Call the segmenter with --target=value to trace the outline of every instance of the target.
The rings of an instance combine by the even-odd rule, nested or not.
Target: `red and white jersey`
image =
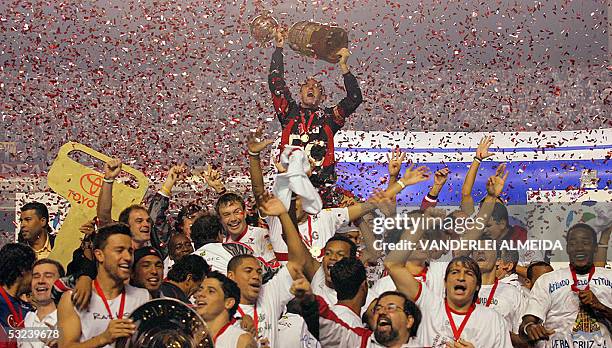
[[[337,303],[337,294],[335,289],[328,287],[325,281],[325,275],[322,263],[319,268],[313,277],[311,283],[313,294],[320,296],[328,303],[333,304]]]
[[[491,298],[491,294],[495,286],[494,284],[486,285],[482,285],[479,292],[479,300],[481,305],[485,305],[490,302],[489,308],[496,310],[505,319],[508,329],[514,333],[518,333],[518,331],[526,305],[522,294],[518,288],[500,281],[499,281]]]
[[[239,338],[244,334],[251,336],[249,333],[238,327],[230,324],[222,329],[217,335],[214,342],[214,346],[217,348],[236,348],[238,344]]]
[[[283,347],[308,348],[321,348],[321,346],[316,338],[310,333],[304,320],[300,315],[292,313],[284,313],[279,321],[279,329],[278,336],[281,338]]]
[[[612,347],[612,340],[609,332],[604,323],[591,316],[587,311],[581,310],[578,294],[571,289],[574,282],[571,270],[567,268],[544,274],[536,281],[531,291],[525,315],[532,315],[544,320],[543,326],[556,332],[546,341],[540,341],[537,347]],[[612,307],[612,270],[596,267],[589,282],[589,274],[581,275],[576,275],[577,281],[577,289],[584,290],[587,285],[600,302],[607,307]]]
[[[380,348],[386,347],[376,341],[373,331],[362,327],[352,327],[341,319],[336,314],[329,306],[325,300],[319,296],[315,296],[319,309],[319,341],[322,347]],[[415,347],[419,347],[413,338],[401,346],[402,348]]]
[[[91,294],[91,298],[88,308],[82,311],[75,308],[75,311],[79,317],[81,325],[81,333],[80,342],[84,342],[103,333],[107,328],[111,318],[103,300],[94,288]],[[149,301],[150,297],[149,292],[145,289],[134,287],[130,285],[125,285],[125,301],[123,313],[119,313],[122,295],[117,296],[116,298],[107,300],[108,306],[112,314],[112,318],[116,318],[121,317],[125,319],[129,317],[131,313],[141,305]],[[110,348],[115,344],[103,346]]]
[[[509,331],[503,317],[493,309],[480,305],[475,305],[472,314],[455,312],[448,307],[445,297],[436,296],[427,286],[421,286],[421,290],[415,302],[422,312],[422,320],[418,330],[417,335],[420,347],[445,348],[447,343],[455,341],[455,335],[449,317],[452,318],[455,327],[460,328],[467,317],[467,322],[458,337],[465,340],[480,348],[512,348]]]
[[[417,281],[423,283],[437,296],[444,297],[445,292],[444,277],[448,262],[443,262],[433,261],[427,268],[426,272],[423,274],[414,276]],[[372,301],[385,292],[390,291],[396,291],[396,287],[390,275],[388,275],[375,282],[368,292],[366,303],[363,310],[365,311]]]
[[[316,215],[309,215],[307,221],[298,225],[299,232],[303,241],[306,246],[317,260],[321,261],[324,254],[324,248],[326,243],[335,233],[338,228],[349,221],[347,208],[331,208],[322,210]],[[278,261],[285,262],[288,260],[288,248],[282,236],[282,225],[278,217],[268,217],[266,219],[268,224],[271,242]]]
[[[224,243],[236,243],[241,244],[253,251],[253,256],[261,259],[273,267],[276,265],[276,260],[268,231],[264,228],[247,225],[247,227],[239,237],[237,240],[233,240],[230,236],[226,236]]]
[[[331,310],[335,313],[335,315],[351,327],[355,328],[364,327],[362,322],[361,317],[354,312],[348,307],[344,305],[340,304],[330,305]]]
[[[251,316],[256,324],[257,330],[257,336],[256,340],[258,341],[262,338],[267,338],[270,342],[270,348],[285,347],[277,338],[279,321],[287,303],[294,297],[290,292],[290,290],[293,280],[290,273],[286,267],[282,267],[274,277],[266,283],[262,285],[256,305],[248,305],[240,304],[235,317],[240,317],[244,314]],[[240,327],[240,323],[237,322],[233,325]]]

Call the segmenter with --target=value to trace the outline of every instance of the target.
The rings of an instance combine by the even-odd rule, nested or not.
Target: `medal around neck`
[[[176,299],[163,298],[150,301],[137,308],[130,316],[137,327],[136,331],[131,337],[117,340],[116,348],[196,348],[213,348],[213,341],[209,331],[204,321],[197,312]]]

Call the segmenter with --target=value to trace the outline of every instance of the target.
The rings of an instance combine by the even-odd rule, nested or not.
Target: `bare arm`
[[[489,178],[487,184],[487,195],[475,219],[476,223],[471,226],[471,228],[468,228],[462,239],[467,240],[477,240],[481,238],[484,232],[484,228],[486,223],[490,218],[496,203],[503,190],[503,188],[508,176],[508,172],[505,171],[506,165],[502,163],[498,168],[495,175]],[[464,255],[468,256],[470,252],[466,250],[467,251],[457,251],[454,256]]]
[[[248,139],[247,137],[249,156],[249,170],[253,195],[255,197],[258,207],[260,204],[259,199],[265,194],[265,188],[262,169],[261,167],[260,154],[264,149],[272,143],[272,140],[266,139],[260,140],[264,131],[260,128],[253,134],[249,134]]]
[[[421,285],[408,270],[405,266],[406,262],[409,258],[411,253],[409,250],[392,250],[387,256],[384,261],[384,264],[397,288],[401,292],[407,296],[413,301],[416,301],[417,297],[421,290]],[[408,241],[409,245],[414,245],[419,242],[423,233],[422,229],[418,228],[415,230],[406,229],[400,239]]]
[[[98,200],[97,209],[97,215],[99,223],[98,227],[102,227],[113,222],[112,219],[112,194],[113,182],[117,177],[121,171],[121,161],[117,159],[112,159],[106,163],[104,167],[104,179]]]
[[[280,220],[288,249],[289,263],[300,265],[306,279],[311,280],[321,264],[314,259],[304,244],[295,225],[286,208],[280,200],[269,194],[266,194],[260,198],[260,208],[265,215],[272,216],[277,216]]]
[[[490,136],[485,136],[478,145],[475,158],[470,167],[464,181],[461,192],[462,194],[461,202],[460,206],[462,211],[469,215],[470,215],[475,211],[474,206],[474,201],[472,196],[472,192],[475,180],[481,161],[493,155],[493,154],[488,151],[493,142],[492,137]]]

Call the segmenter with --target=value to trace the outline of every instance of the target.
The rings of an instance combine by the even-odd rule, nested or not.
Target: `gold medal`
[[[302,134],[300,138],[303,143],[307,143],[309,141],[309,137],[308,134],[304,133],[305,134]]]
[[[311,249],[310,247],[310,252],[314,259],[315,258],[319,258],[321,254],[321,249],[318,247],[312,247]]]

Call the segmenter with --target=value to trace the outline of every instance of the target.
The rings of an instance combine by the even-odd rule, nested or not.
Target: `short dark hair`
[[[228,263],[227,268],[227,272],[235,272],[236,270],[240,265],[244,259],[250,258],[254,259],[259,262],[259,259],[258,259],[254,256],[250,254],[240,254],[242,255],[237,255],[232,257]]]
[[[363,263],[355,258],[349,257],[345,257],[334,264],[330,271],[332,281],[337,294],[337,298],[339,301],[351,299],[355,297],[362,283],[367,279],[365,267],[364,267]]]
[[[236,202],[240,204],[242,209],[244,210],[245,209],[245,205],[243,197],[235,193],[226,193],[219,197],[215,205],[215,210],[217,214],[220,214],[219,211],[221,207],[228,205],[232,203]]]
[[[583,223],[577,223],[569,228],[566,237],[566,241],[569,240],[570,233],[576,230],[582,229],[587,231],[591,234],[593,242],[593,245],[596,245],[598,243],[597,234],[594,228],[587,224]]]
[[[498,258],[505,262],[511,262],[513,265],[511,272],[514,273],[516,272],[516,267],[519,261],[519,254],[517,250],[510,250],[502,249],[498,254]]]
[[[212,215],[204,215],[197,218],[193,223],[191,227],[191,238],[195,245],[196,250],[202,246],[208,243],[212,242],[216,242],[218,235],[223,233],[223,228],[220,221],[218,216]]]
[[[329,243],[335,241],[341,241],[349,244],[350,248],[350,253],[349,257],[356,258],[357,256],[357,247],[355,243],[347,237],[343,235],[339,235],[337,234],[333,236],[326,242],[325,247],[326,248]]]
[[[207,276],[207,278],[213,278],[219,281],[224,294],[224,299],[233,298],[235,302],[234,306],[228,310],[229,317],[233,318],[238,308],[240,302],[241,296],[240,288],[238,287],[237,283],[218,271],[211,271]]]
[[[63,266],[58,261],[51,259],[47,258],[43,258],[38,260],[33,264],[32,269],[35,267],[39,265],[45,264],[49,264],[54,265],[57,269],[60,278],[64,277],[65,275],[65,271]]]
[[[530,279],[528,280],[533,281],[534,269],[537,267],[548,267],[552,269],[552,266],[548,263],[544,261],[538,261],[530,264],[527,268],[527,279]]]
[[[131,232],[128,225],[124,223],[113,223],[100,228],[95,234],[93,240],[93,249],[104,249],[107,243],[108,238],[112,235],[119,234],[125,235],[131,237]]]
[[[417,334],[418,328],[422,319],[422,314],[418,306],[405,295],[403,293],[396,291],[386,291],[379,296],[376,300],[375,309],[381,299],[387,296],[395,296],[402,297],[404,300],[403,312],[408,315],[413,317],[414,321],[409,333],[409,337],[415,337]]]
[[[48,224],[49,222],[49,214],[47,206],[45,204],[36,201],[27,203],[21,207],[20,211],[22,212],[30,210],[35,210],[36,215],[40,218],[45,218]]]
[[[206,261],[199,255],[189,254],[177,261],[168,272],[167,279],[177,282],[184,282],[189,274],[191,274],[193,280],[197,282],[202,281],[210,270],[210,267]]]
[[[204,210],[203,209],[200,205],[199,205],[195,203],[191,203],[187,205],[182,207],[177,215],[175,223],[175,230],[177,233],[182,231],[183,233],[187,232],[181,230],[184,220],[190,216],[197,213]]]
[[[32,248],[26,245],[17,243],[7,243],[0,250],[0,285],[11,287],[21,275],[32,270],[33,265],[36,260],[36,256]]]
[[[143,206],[139,204],[133,204],[126,208],[122,211],[121,212],[119,216],[119,222],[123,223],[129,226],[129,217],[132,211],[137,210],[143,210],[148,212],[148,210]]]
[[[509,215],[507,209],[505,205],[499,202],[496,202],[494,206],[493,210],[491,214],[491,218],[497,222],[501,222],[499,221],[504,220],[506,221],[506,225],[509,226]]]
[[[482,274],[479,267],[477,262],[470,257],[466,256],[459,256],[452,259],[448,265],[445,271],[444,281],[446,282],[452,266],[456,264],[461,264],[471,270],[475,274],[477,283],[476,290],[473,296],[473,302],[477,301],[478,297],[479,290],[482,284]]]

